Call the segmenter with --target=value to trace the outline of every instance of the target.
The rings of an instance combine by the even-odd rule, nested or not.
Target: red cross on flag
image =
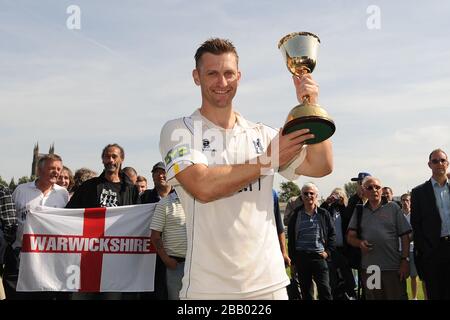
[[[142,292],[154,290],[154,275],[156,256],[156,251],[150,241],[150,226],[155,204],[138,205],[109,208],[77,209],[64,209],[41,207],[31,210],[27,217],[24,229],[17,291],[61,291],[84,292]]]

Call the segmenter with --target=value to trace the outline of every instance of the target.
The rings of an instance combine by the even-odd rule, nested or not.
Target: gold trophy
[[[306,141],[305,144],[313,144],[321,142],[327,139],[333,135],[336,129],[334,122],[329,116],[327,112],[318,105],[309,103],[309,96],[304,96],[302,104],[296,106],[290,111],[283,129],[281,133],[286,134],[302,129],[308,128],[315,137]],[[294,76],[300,76],[306,73],[311,73],[314,69],[316,65],[317,54],[320,41],[317,35],[307,32],[296,32],[284,36],[279,42],[278,47],[281,51],[285,60],[288,69]]]

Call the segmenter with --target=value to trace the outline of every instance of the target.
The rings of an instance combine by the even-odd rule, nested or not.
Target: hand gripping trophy
[[[282,132],[284,135],[300,129],[308,128],[315,137],[306,141],[305,144],[315,144],[324,141],[333,135],[336,129],[334,122],[329,116],[327,112],[318,105],[309,103],[309,96],[304,96],[302,104],[298,105],[291,110],[288,116]],[[294,76],[300,76],[306,73],[310,73],[315,69],[318,49],[320,41],[317,35],[307,32],[296,32],[284,36],[279,42],[278,47],[281,51],[285,60],[288,69]]]

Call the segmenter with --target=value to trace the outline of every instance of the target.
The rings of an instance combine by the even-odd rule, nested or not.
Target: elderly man
[[[303,205],[296,208],[291,218],[288,226],[289,248],[289,255],[295,266],[304,300],[312,300],[311,289],[313,279],[317,286],[319,300],[332,300],[329,276],[329,272],[327,260],[335,249],[335,230],[333,222],[329,212],[325,209],[318,207],[318,189],[313,183],[306,183],[301,190],[301,197],[303,201]]]
[[[405,218],[399,206],[393,202],[382,204],[382,187],[379,179],[368,176],[362,182],[363,194],[368,200],[364,206],[358,205],[351,219],[348,229],[347,240],[350,245],[360,248],[362,255],[362,277],[366,300],[394,300],[407,299],[406,288],[406,281],[409,271],[409,247],[411,227]],[[379,285],[368,285],[368,278],[373,267],[380,272],[380,278],[374,283]],[[398,237],[401,238],[402,249],[400,254]]]
[[[38,177],[36,181],[20,184],[13,192],[12,197],[15,205],[18,224],[15,241],[12,245],[13,252],[8,253],[5,262],[5,270],[3,279],[3,283],[7,299],[35,299],[40,298],[49,299],[54,297],[51,295],[34,295],[26,293],[20,293],[16,292],[17,281],[19,266],[19,256],[22,245],[23,228],[28,214],[30,210],[38,206],[44,206],[62,208],[65,206],[68,200],[68,191],[57,184],[58,178],[62,170],[63,166],[61,157],[55,154],[48,154],[39,159],[38,164]]]
[[[416,260],[416,265],[421,276],[425,281],[427,293],[429,299],[450,299],[450,185],[447,173],[449,164],[447,155],[442,149],[437,149],[430,152],[428,165],[432,172],[432,176],[429,180],[413,189],[411,195],[411,222],[413,230],[415,256]]]

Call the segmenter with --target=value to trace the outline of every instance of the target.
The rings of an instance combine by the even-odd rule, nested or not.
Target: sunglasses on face
[[[376,185],[373,185],[365,187],[366,190],[371,191],[378,191],[383,187]]]
[[[431,159],[431,161],[433,164],[437,164],[439,163],[443,164],[447,163],[447,159]]]
[[[303,192],[303,195],[306,196],[313,196],[316,194],[313,192]]]

